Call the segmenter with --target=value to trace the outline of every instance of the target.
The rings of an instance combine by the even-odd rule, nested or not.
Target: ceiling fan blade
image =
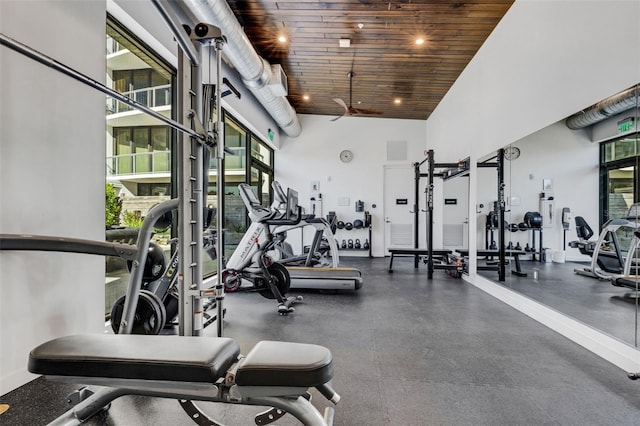
[[[349,109],[345,102],[342,99],[338,98],[333,98],[333,101],[340,105],[341,106],[345,109],[345,113],[349,112]]]

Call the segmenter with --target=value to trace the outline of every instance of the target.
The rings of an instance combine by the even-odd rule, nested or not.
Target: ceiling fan
[[[381,114],[384,112],[380,111],[367,109],[357,108],[352,107],[352,83],[354,75],[353,71],[348,73],[349,81],[349,102],[348,106],[342,99],[338,98],[333,98],[333,101],[343,107],[345,111],[342,115],[335,118],[330,121],[335,121],[345,116],[355,116],[372,115]]]

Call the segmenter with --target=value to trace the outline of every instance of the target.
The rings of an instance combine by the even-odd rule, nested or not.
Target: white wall
[[[0,150],[0,233],[26,233],[56,235],[100,240],[104,238],[105,138],[105,96],[5,47],[0,47]],[[104,327],[104,258],[54,253],[0,252],[0,395],[34,378],[25,371],[29,351],[42,341],[62,335],[83,332],[100,332]],[[105,1],[43,1],[0,1],[0,32],[49,55],[98,81],[105,81],[105,34],[101,29],[105,27]]]
[[[383,247],[384,230],[383,203],[383,165],[388,164],[409,164],[423,160],[425,123],[419,120],[405,120],[353,117],[345,117],[335,122],[329,121],[335,117],[325,116],[300,115],[303,132],[298,138],[283,138],[281,149],[275,155],[275,178],[282,184],[283,188],[291,187],[298,190],[301,204],[308,208],[311,191],[311,181],[319,181],[323,202],[323,213],[324,217],[330,211],[336,211],[339,220],[347,221],[351,218],[356,218],[354,203],[357,199],[365,202],[365,207],[372,215],[372,252],[374,256],[384,256]],[[387,141],[407,141],[407,161],[387,161]],[[338,153],[347,148],[353,152],[355,158],[349,163],[341,163]],[[345,207],[337,205],[340,197],[350,197],[350,205]],[[413,188],[413,180],[406,184]],[[372,208],[372,204],[376,204],[378,208]]]
[[[627,52],[637,52],[639,40],[637,23],[640,16],[640,1],[552,1],[518,0],[513,5],[427,121],[427,143],[430,148],[439,149],[449,155],[442,161],[453,161],[469,152],[479,157],[546,127],[590,105],[637,83],[640,75],[640,56]],[[461,142],[452,149],[451,138]]]

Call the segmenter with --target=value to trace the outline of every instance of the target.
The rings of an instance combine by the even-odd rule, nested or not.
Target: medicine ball
[[[337,228],[340,229],[344,229],[345,225],[346,224],[342,221],[338,221],[337,224]]]
[[[364,227],[364,222],[362,220],[358,219],[353,222],[353,227],[356,229],[360,229]]]
[[[157,243],[151,242],[150,243],[143,272],[143,282],[153,282],[162,276],[166,266],[166,261],[163,250]],[[133,261],[127,261],[127,266],[130,273]]]
[[[537,212],[527,212],[524,217],[524,218],[525,223],[530,227],[528,228],[536,229],[540,229],[542,226],[542,216]]]
[[[346,230],[350,230],[353,229],[353,223],[349,222],[345,223],[345,228]]]

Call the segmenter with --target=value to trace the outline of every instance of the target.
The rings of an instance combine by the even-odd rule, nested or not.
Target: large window
[[[640,202],[639,176],[640,150],[637,133],[604,143],[601,148],[601,224],[611,219],[626,217],[630,207],[635,203]]]
[[[113,127],[113,150],[114,154],[111,158],[109,172],[114,175],[170,172],[170,158],[171,130],[166,126],[156,126],[152,127],[142,126],[134,127]]]
[[[240,196],[238,187],[239,183],[251,183],[257,191],[263,205],[269,205],[272,200],[270,184],[273,180],[273,150],[237,120],[227,113],[223,113],[225,145],[228,149],[224,161],[224,174],[222,183],[224,190],[224,237],[223,242],[225,258],[229,258],[237,246],[250,224],[246,208]],[[217,174],[215,170],[216,162],[212,158],[209,176],[209,190],[210,204],[215,205],[216,185]],[[203,269],[205,275],[215,273],[215,262],[204,255],[205,263]],[[256,186],[256,172],[265,184]],[[251,146],[251,156],[247,152],[247,146]],[[216,223],[212,223],[213,228]]]
[[[107,206],[106,240],[130,244],[136,243],[139,226],[151,207],[171,197],[172,190],[171,167],[171,153],[174,142],[174,132],[161,121],[107,96],[106,107],[107,150],[106,154]],[[117,22],[109,17],[106,30],[106,81],[111,88],[169,118],[173,118],[172,98],[176,72],[148,47]],[[105,315],[109,317],[113,304],[125,293],[129,275],[128,268],[123,260],[115,258],[106,258]],[[161,246],[168,256],[171,250],[171,229],[155,230],[153,240]]]

